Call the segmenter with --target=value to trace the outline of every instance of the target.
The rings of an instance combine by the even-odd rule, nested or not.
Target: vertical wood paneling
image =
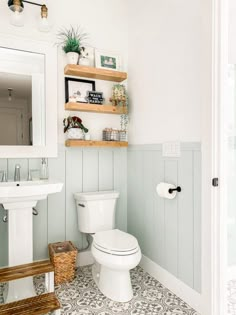
[[[99,191],[112,190],[113,188],[113,151],[109,150],[100,150],[99,153]]]
[[[179,161],[178,180],[178,184],[181,185],[182,191],[178,195],[178,276],[187,284],[192,287],[194,286],[193,282],[194,266],[194,258],[193,254],[194,248],[194,211],[193,206],[194,202],[193,193],[193,181],[194,177],[193,170],[193,153],[190,151],[183,151],[181,157]]]
[[[83,192],[89,192],[98,191],[99,189],[99,162],[98,164],[99,158],[99,152],[96,150],[90,149],[92,150],[83,150]]]
[[[154,213],[153,226],[154,232],[153,251],[152,255],[154,262],[158,263],[161,267],[165,268],[165,242],[164,238],[165,232],[165,218],[164,203],[164,199],[159,197],[156,192],[156,188],[159,183],[164,181],[164,161],[162,155],[160,151],[154,151],[153,154],[154,160],[153,183],[153,187],[152,187],[154,198]]]
[[[114,181],[113,185],[114,189],[120,192],[120,196],[117,202],[116,215],[116,227],[124,231],[127,231],[127,149],[122,149],[118,150],[114,150],[113,152],[114,166],[113,173]]]
[[[201,288],[201,198],[201,157],[200,146],[186,143],[182,147],[181,157],[177,158],[167,158],[163,157],[160,145],[143,145],[134,146],[128,150],[128,232],[136,236],[145,255],[164,268],[191,287],[200,292]],[[173,201],[159,197],[156,192],[156,185],[163,181],[180,185],[182,190]]]
[[[46,200],[42,200],[37,203],[36,208],[38,211],[38,215],[33,217],[33,254],[34,260],[46,259],[48,256],[47,243],[48,245],[48,209],[47,198]],[[40,169],[41,161],[41,159],[29,159],[28,161],[28,165],[29,169]]]
[[[143,169],[144,165],[143,164],[143,152],[139,151],[134,152],[130,152],[128,156],[128,187],[129,191],[128,200],[128,229],[129,233],[133,234],[138,240],[142,251],[145,251],[143,233],[143,227],[145,215],[144,210],[144,203],[145,197],[143,193],[143,180],[144,176]]]
[[[1,205],[0,207],[0,266],[7,266],[8,264],[8,225],[2,221],[2,219],[6,212],[5,211]],[[8,165],[7,159],[0,159],[0,171],[6,171],[7,173],[7,163]],[[2,178],[2,173],[0,173],[0,181]]]
[[[82,150],[68,149],[66,153],[66,220],[65,224],[66,228],[66,239],[70,240],[74,243],[80,248],[84,247],[83,246],[83,238],[82,234],[78,231],[77,217],[77,213],[75,200],[73,194],[77,192],[83,192],[83,154]]]
[[[164,203],[165,215],[165,236],[164,234],[165,242],[165,265],[167,270],[177,277],[178,275],[178,195],[176,199],[171,200],[165,199]],[[165,182],[170,183],[177,185],[178,183],[178,162],[171,160],[165,160]]]
[[[58,158],[53,158],[48,160],[48,164],[50,175],[49,173],[50,178],[56,179],[64,184],[61,192],[56,194],[49,195],[48,198],[48,242],[51,243],[60,241],[64,241],[66,232],[65,229],[65,196],[65,150],[58,150]]]
[[[200,278],[201,272],[201,172],[198,170],[201,170],[201,153],[199,152],[194,152],[193,159],[193,175],[194,183],[193,187],[194,191],[194,200],[193,204],[194,212],[194,289],[199,292],[201,292],[201,276]]]
[[[143,209],[145,217],[144,216],[143,226],[142,231],[143,229],[143,244],[146,257],[147,256],[153,259],[153,242],[149,241],[154,239],[154,229],[153,222],[154,218],[153,185],[152,177],[153,173],[154,165],[154,158],[152,152],[148,151],[146,151],[143,155],[143,166],[144,164],[143,171],[144,175],[143,182],[143,190],[142,194],[144,197]]]
[[[3,217],[6,213],[2,206],[0,206],[0,267],[3,266],[7,266],[8,264],[8,224],[3,222],[2,219]]]

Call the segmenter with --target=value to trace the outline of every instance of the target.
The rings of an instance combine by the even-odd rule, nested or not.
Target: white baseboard
[[[140,264],[141,267],[152,276],[160,282],[171,291],[187,303],[198,312],[201,314],[202,312],[202,299],[201,294],[200,294],[185,284],[167,271],[161,267],[145,256],[143,254]]]
[[[79,267],[80,267],[93,264],[94,263],[94,259],[90,250],[86,250],[88,251],[80,252],[78,253],[76,262],[76,266]]]
[[[234,265],[228,267],[228,272],[227,274],[228,280],[235,280],[236,278],[236,266]]]

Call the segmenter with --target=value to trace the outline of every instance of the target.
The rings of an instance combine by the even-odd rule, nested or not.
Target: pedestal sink
[[[62,190],[63,184],[56,181],[48,180],[41,180],[43,181],[12,182],[0,183],[0,203],[8,212],[8,262],[10,267],[23,264],[30,263],[33,261],[33,231],[32,208],[35,207],[39,200],[46,199],[49,194],[60,192]],[[30,297],[35,295],[34,287],[32,278],[24,278],[26,279],[17,280],[9,282],[8,287],[8,292],[4,294],[6,303],[13,301]]]

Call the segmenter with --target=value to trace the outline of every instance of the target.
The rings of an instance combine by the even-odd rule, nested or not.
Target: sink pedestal
[[[32,208],[36,206],[37,201],[25,201],[27,202],[3,204],[4,208],[8,210],[8,241],[9,239],[8,251],[9,267],[33,262],[33,227]],[[37,295],[36,294],[33,283],[33,277],[26,278],[12,281],[9,282],[4,295],[6,303],[30,297]]]
[[[0,183],[0,202],[8,212],[8,251],[9,265],[10,267],[34,262],[33,261],[33,229],[32,208],[36,206],[38,200],[46,199],[49,194],[53,194],[62,191],[63,183],[51,180],[43,180],[41,181],[3,182]],[[3,295],[6,297],[4,302],[9,302],[33,296],[36,295],[33,284],[33,277],[22,279],[9,282],[7,292]]]

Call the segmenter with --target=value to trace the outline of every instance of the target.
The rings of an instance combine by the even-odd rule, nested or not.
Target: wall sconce
[[[24,25],[24,21],[22,13],[23,13],[24,7],[24,3],[27,3],[33,5],[40,6],[41,8],[41,17],[39,25],[39,30],[42,32],[49,32],[50,28],[49,23],[47,18],[48,16],[48,9],[46,5],[42,5],[34,2],[23,0],[9,0],[8,3],[9,9],[13,12],[11,20],[11,24],[15,26],[22,26]]]

